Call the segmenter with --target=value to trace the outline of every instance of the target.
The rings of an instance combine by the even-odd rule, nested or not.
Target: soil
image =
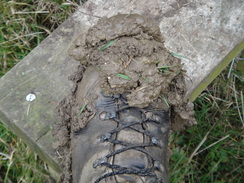
[[[75,60],[80,61],[80,65],[77,70],[70,78],[74,83],[74,87],[71,94],[64,99],[59,105],[58,110],[59,114],[62,118],[63,122],[57,125],[54,130],[54,135],[57,139],[56,146],[63,161],[64,173],[60,181],[63,182],[70,182],[71,178],[71,169],[70,144],[72,133],[76,133],[85,126],[94,115],[94,111],[91,106],[87,105],[80,115],[81,107],[81,99],[76,97],[76,93],[79,89],[78,87],[79,83],[82,79],[85,69],[90,66],[94,66],[99,70],[102,82],[101,87],[104,93],[109,94],[117,94],[128,93],[127,98],[129,105],[141,108],[147,107],[151,103],[156,100],[160,99],[164,101],[166,106],[170,106],[171,110],[171,125],[173,131],[184,129],[185,127],[196,123],[193,110],[193,103],[183,100],[186,92],[184,77],[185,73],[182,69],[182,65],[179,59],[175,58],[164,47],[164,41],[157,22],[153,18],[134,14],[127,15],[125,14],[119,14],[109,18],[101,18],[96,25],[90,28],[86,34],[78,37],[70,48],[68,54]]]

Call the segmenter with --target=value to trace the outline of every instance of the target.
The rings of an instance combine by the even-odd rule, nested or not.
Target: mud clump
[[[181,72],[181,67],[180,60],[175,58],[164,48],[163,41],[158,25],[152,19],[138,15],[123,15],[119,14],[119,15],[106,19],[102,19],[94,27],[90,29],[87,35],[82,35],[76,40],[74,45],[69,50],[69,54],[75,59],[81,61],[81,64],[86,66],[95,65],[98,69],[102,78],[101,87],[106,94],[115,94],[127,92],[131,92],[127,97],[128,103],[133,106],[142,108],[148,106],[148,104],[160,96],[160,93],[166,89],[173,78]]]
[[[158,25],[152,18],[134,14],[127,15],[123,14],[119,14],[110,18],[103,18],[99,20],[97,24],[89,29],[87,34],[79,36],[69,49],[68,54],[74,59],[80,62],[80,66],[71,78],[74,82],[74,87],[71,94],[60,103],[58,111],[63,120],[63,126],[65,133],[61,135],[67,137],[65,141],[57,145],[60,149],[70,147],[71,134],[79,132],[80,129],[84,128],[89,120],[94,114],[92,107],[88,105],[80,115],[78,115],[82,108],[81,103],[85,101],[76,97],[79,90],[79,84],[82,79],[83,73],[88,66],[95,66],[99,72],[101,77],[101,85],[102,91],[106,94],[118,94],[129,93],[127,96],[128,104],[135,107],[144,108],[158,100],[163,100],[166,107],[171,107],[172,125],[172,130],[178,130],[195,123],[193,108],[193,104],[183,100],[185,95],[186,91],[182,67],[180,60],[172,56],[165,48],[163,43],[164,41]],[[69,180],[71,175],[69,171],[68,175],[63,175],[62,180]],[[70,167],[67,162],[62,165]],[[56,129],[62,131],[60,126]]]

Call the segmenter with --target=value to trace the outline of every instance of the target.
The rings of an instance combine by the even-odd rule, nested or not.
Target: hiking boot
[[[166,155],[167,151],[168,135],[170,127],[169,116],[169,110],[164,107],[163,101],[155,101],[146,108],[138,108],[127,105],[126,94],[108,95],[104,94],[100,87],[100,76],[98,71],[94,68],[89,67],[86,71],[82,80],[78,85],[76,99],[82,106],[86,106],[86,110],[93,111],[93,115],[91,115],[84,127],[79,131],[73,132],[71,148],[72,150],[72,174],[74,183],[133,183],[168,183],[167,160]]]

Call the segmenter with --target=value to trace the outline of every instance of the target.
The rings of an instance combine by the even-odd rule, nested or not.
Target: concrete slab
[[[67,50],[71,43],[78,35],[86,33],[89,28],[97,22],[99,18],[106,16],[109,17],[119,13],[136,13],[145,15],[149,14],[155,16],[160,26],[161,31],[165,39],[165,45],[169,50],[182,59],[185,68],[189,77],[187,81],[188,93],[186,97],[194,100],[197,96],[222,70],[244,47],[244,12],[243,14],[244,4],[242,0],[222,1],[224,0],[151,0],[153,1],[143,0],[139,1],[133,0],[122,0],[118,1],[108,0],[94,0],[88,2],[80,8],[71,16],[54,32],[47,38],[26,57],[10,71],[0,79],[0,120],[6,124],[36,152],[56,171],[60,171],[59,165],[52,145],[53,139],[51,133],[52,125],[60,121],[55,111],[58,102],[68,95],[72,87],[72,83],[68,80],[68,76],[74,72],[78,64],[67,55]],[[28,101],[31,97],[25,98],[29,94],[34,94],[37,98],[32,101]]]

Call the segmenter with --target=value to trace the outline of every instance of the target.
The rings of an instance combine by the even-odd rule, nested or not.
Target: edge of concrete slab
[[[15,124],[10,122],[4,114],[0,111],[1,120],[16,134],[18,134],[18,138],[19,136],[23,141],[24,142],[31,148],[31,150],[39,155],[41,159],[45,161],[51,168],[53,170],[58,174],[61,173],[61,169],[58,164],[58,162],[54,162],[56,161],[48,154],[41,149],[40,146],[27,135],[22,131],[18,129],[20,128],[15,125]]]
[[[220,74],[223,70],[231,61],[234,58],[244,49],[244,39],[242,42],[235,46],[235,48],[219,63],[210,73],[207,77],[202,80],[202,81],[197,87],[187,94],[186,98],[190,99],[190,101],[194,101],[208,85]]]

